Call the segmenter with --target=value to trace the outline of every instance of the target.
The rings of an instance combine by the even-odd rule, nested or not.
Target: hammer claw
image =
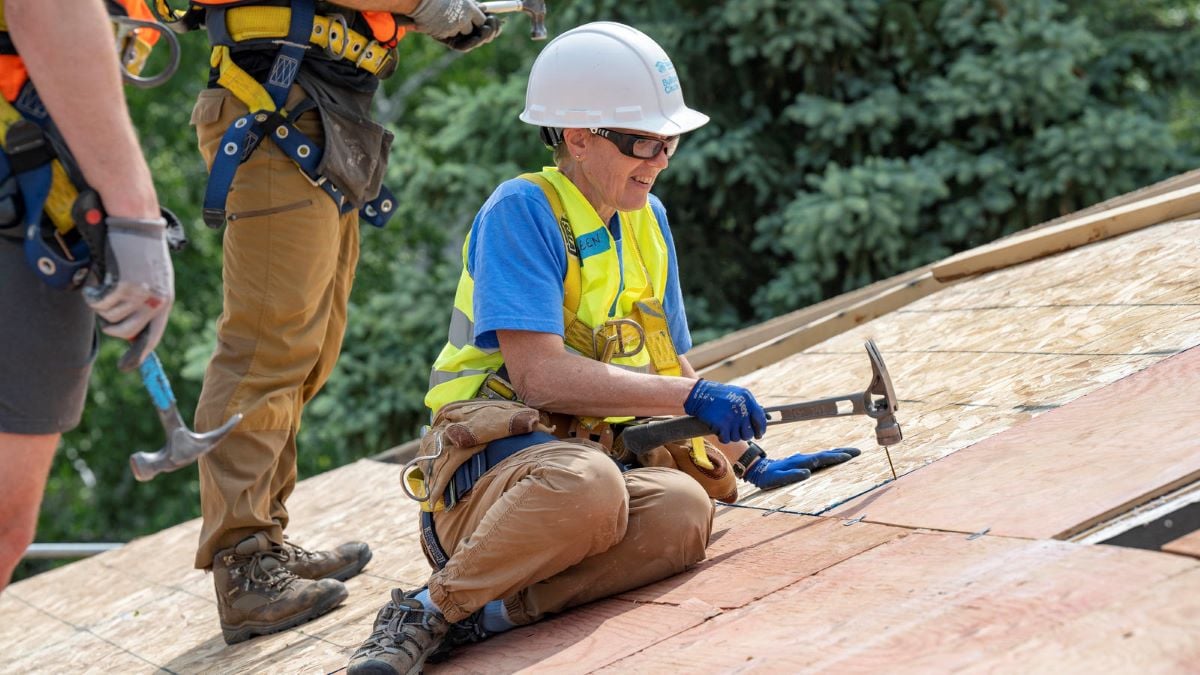
[[[177,407],[173,391],[157,356],[152,352],[141,365],[140,370],[144,383],[153,400],[167,438],[166,444],[155,453],[141,452],[130,455],[131,470],[138,481],[148,481],[158,474],[175,470],[193,463],[196,459],[216,446],[243,418],[242,413],[237,413],[221,426],[211,431],[199,433],[190,430],[181,417]]]

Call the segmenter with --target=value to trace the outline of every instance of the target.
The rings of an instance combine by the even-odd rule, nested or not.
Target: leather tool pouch
[[[651,450],[635,459],[636,463],[647,467],[651,466],[675,468],[690,476],[700,484],[711,498],[726,503],[736,503],[738,495],[737,480],[732,470],[731,464],[721,451],[707,441],[703,441],[704,450],[711,468],[700,466],[692,456],[692,440],[685,440],[668,443]],[[629,458],[618,437],[614,452]]]
[[[472,399],[448,404],[439,410],[430,429],[421,440],[420,456],[412,465],[423,474],[425,493],[431,507],[439,503],[456,470],[492,441],[536,431],[551,432],[550,428],[540,424],[540,412],[519,402]]]

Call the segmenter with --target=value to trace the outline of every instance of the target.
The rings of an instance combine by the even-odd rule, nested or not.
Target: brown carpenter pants
[[[466,497],[449,510],[434,514],[436,532],[450,559],[446,567],[434,573],[429,582],[430,596],[450,622],[461,620],[490,601],[503,598],[509,618],[518,625],[531,623],[550,613],[636,588],[671,576],[702,560],[711,530],[713,503],[697,482],[679,470],[663,468],[641,468],[622,473],[606,453],[596,447],[573,441],[556,441],[535,446],[506,459],[483,475]]]
[[[347,305],[358,257],[359,235],[357,210],[342,215],[323,190],[313,185],[273,142],[266,139],[238,171],[227,201],[228,220],[223,237],[224,305],[217,327],[217,348],[207,368],[194,422],[197,432],[212,430],[238,411],[246,416],[235,431],[199,461],[203,525],[194,566],[209,569],[215,553],[260,530],[279,545],[289,518],[285,503],[296,482],[296,437],[303,407],[325,383],[340,351],[346,322]],[[248,109],[225,89],[207,89],[200,94],[192,115],[203,157],[210,168],[224,131]],[[324,137],[317,112],[302,114],[296,126],[317,143]]]

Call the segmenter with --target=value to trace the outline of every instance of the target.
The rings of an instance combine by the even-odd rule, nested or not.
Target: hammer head
[[[894,414],[898,407],[898,403],[890,376],[877,347],[873,340],[868,340],[865,345],[873,370],[872,380],[867,390],[868,401],[867,414],[877,420],[876,432],[878,443],[882,446],[889,446],[899,443],[902,439],[902,433]]]
[[[141,452],[130,455],[131,470],[137,480],[144,482],[150,480],[160,473],[173,471],[191,464],[218,444],[241,421],[243,414],[237,413],[219,428],[203,433],[196,433],[187,428],[177,414],[174,416],[177,423],[169,425],[166,444],[155,453]]]
[[[546,40],[547,34],[545,23],[546,7],[545,0],[523,0],[523,4],[522,11],[526,13],[530,16],[531,28],[531,39],[536,40]]]
[[[531,40],[544,40],[547,36],[545,24],[546,7],[545,0],[495,0],[497,1],[480,3],[480,9],[486,13],[493,14],[505,12],[521,11],[529,15],[531,24]]]

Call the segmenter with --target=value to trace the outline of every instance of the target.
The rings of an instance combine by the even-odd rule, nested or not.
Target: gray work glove
[[[474,33],[476,29],[485,23],[486,16],[476,3],[471,0],[422,0],[410,14],[417,30],[441,41]]]
[[[457,35],[447,38],[438,40],[458,52],[467,52],[491,41],[501,34],[502,26],[501,20],[496,15],[486,15],[486,20],[471,33]]]
[[[165,237],[166,219],[133,219],[110,217],[105,220],[106,229],[105,276],[99,286],[87,286],[83,290],[85,300],[101,319],[102,332],[134,342],[121,360],[122,368],[137,366],[154,349],[162,337],[174,298],[174,275]]]

